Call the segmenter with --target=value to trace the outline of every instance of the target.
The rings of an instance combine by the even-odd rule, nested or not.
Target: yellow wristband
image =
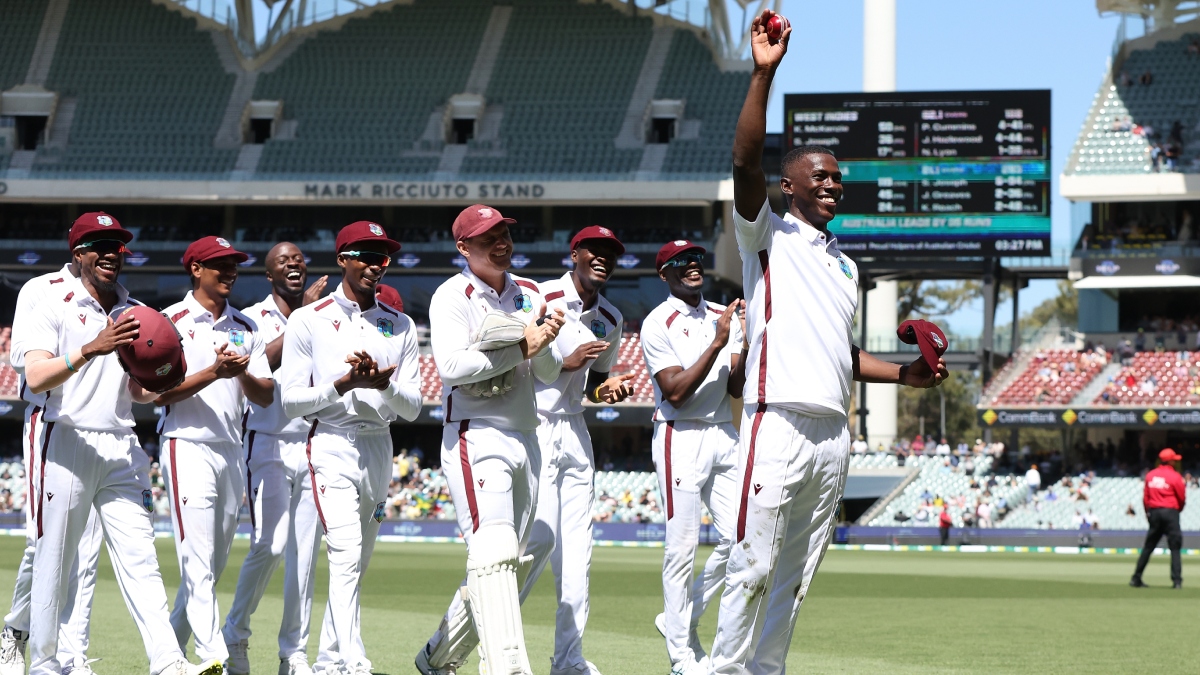
[[[601,399],[600,393],[600,389],[604,386],[600,385],[595,388],[595,389],[593,393],[593,398],[597,401]]]

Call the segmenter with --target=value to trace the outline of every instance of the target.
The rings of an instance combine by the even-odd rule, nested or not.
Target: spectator
[[[1144,86],[1150,86],[1153,82],[1153,75],[1148,68],[1139,78],[1139,83]]]
[[[1127,71],[1121,70],[1118,80],[1120,85],[1123,87],[1127,87],[1132,85],[1133,81]]]
[[[989,502],[985,500],[977,503],[976,511],[978,527],[983,528],[992,528],[992,508]]]
[[[1025,478],[1025,482],[1028,489],[1029,500],[1032,500],[1041,487],[1041,476],[1036,464],[1032,464],[1026,473]]]
[[[852,452],[855,454],[865,454],[868,450],[868,445],[862,434],[859,434],[856,439],[852,444]]]
[[[947,444],[947,439],[943,437],[937,445],[935,451],[938,456],[949,456],[951,453],[951,449],[948,443]]]

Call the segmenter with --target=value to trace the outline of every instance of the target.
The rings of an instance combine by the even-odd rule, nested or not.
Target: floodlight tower
[[[887,92],[896,90],[896,0],[863,0],[864,17],[863,34],[863,90],[867,92]],[[866,384],[859,387],[859,407],[869,409],[864,426],[860,421],[860,432],[865,426],[867,438],[872,448],[881,443],[889,447],[897,435],[897,416],[898,388],[892,385]],[[864,299],[866,328],[865,335],[869,339],[892,341],[896,337],[897,321],[898,281],[879,281]],[[881,347],[880,351],[891,351],[892,347]],[[870,351],[870,347],[863,343],[862,348]]]

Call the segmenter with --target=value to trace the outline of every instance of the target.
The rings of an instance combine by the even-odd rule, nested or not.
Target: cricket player
[[[656,625],[665,638],[673,675],[700,675],[706,672],[706,655],[697,635],[698,622],[724,579],[737,511],[737,432],[732,424],[731,397],[741,398],[745,379],[745,347],[737,300],[726,307],[706,301],[703,296],[705,249],[684,239],[666,243],[656,255],[656,268],[670,290],[670,297],[651,312],[642,323],[641,341],[647,369],[654,378],[655,406],[652,452],[667,517],[663,570],[664,612],[656,617]],[[720,541],[693,584],[693,567],[700,531],[702,505],[707,506]]]
[[[418,346],[414,323],[405,315],[375,300],[375,290],[400,244],[388,238],[379,224],[360,220],[341,229],[336,239],[337,261],[343,272],[341,282],[325,300],[292,311],[284,339],[280,378],[284,415],[304,418],[309,425],[306,448],[312,497],[327,543],[330,578],[328,600],[315,672],[367,675],[372,669],[361,638],[359,593],[362,577],[368,566],[385,509],[393,456],[390,425],[397,417],[411,422],[420,413],[421,401]]]
[[[32,394],[21,375],[19,390],[22,399],[28,403],[22,433],[22,449],[27,481],[25,510],[26,514],[26,546],[18,570],[11,607],[0,637],[0,675],[25,675],[25,649],[28,638],[30,615],[30,597],[33,575],[32,565],[36,542],[35,497],[37,490],[34,467],[38,466],[45,425],[43,418],[46,394]],[[85,675],[91,672],[86,655],[89,642],[89,621],[98,560],[103,534],[93,507],[79,545],[79,553],[70,573],[67,595],[59,627],[58,660],[64,672]],[[77,282],[79,274],[78,267],[73,260],[59,270],[35,277],[24,284],[18,294],[15,316],[27,315],[41,302],[54,296],[68,281]],[[10,364],[21,373],[24,367],[23,335],[19,332],[10,338]],[[90,213],[81,216],[82,223],[106,213]]]
[[[508,226],[517,222],[493,208],[478,203],[461,211],[451,230],[467,267],[437,288],[430,305],[431,337],[434,358],[443,382],[444,427],[441,459],[467,549],[467,576],[440,625],[416,659],[417,669],[424,675],[447,675],[463,665],[477,641],[489,675],[532,675],[525,647],[519,602],[520,576],[517,569],[531,558],[524,557],[533,522],[541,464],[535,382],[552,383],[558,378],[564,360],[553,342],[564,324],[562,309],[546,314],[546,303],[536,283],[508,273],[514,248]],[[483,350],[480,343],[492,333],[484,327],[502,326],[509,321],[520,331],[509,346]]]
[[[838,250],[838,241],[828,230],[842,197],[841,172],[830,150],[804,145],[783,156],[779,185],[789,205],[784,218],[771,212],[761,160],[770,84],[787,48],[791,27],[772,45],[765,26],[774,13],[767,10],[750,25],[754,69],[733,140],[733,218],[746,296],[746,332],[750,336],[738,463],[741,481],[737,515],[712,657],[713,674],[782,674],[798,612],[829,543],[850,462],[850,429],[846,428],[851,382],[891,382],[913,387],[934,387],[949,375],[941,358],[936,371],[920,359],[905,367],[882,362],[852,344],[851,337],[859,292],[857,266]]]
[[[188,375],[180,385],[159,397],[155,403],[163,408],[158,431],[162,436],[163,474],[167,482],[181,582],[170,617],[181,647],[194,632],[197,656],[224,662],[230,657],[221,628],[215,588],[228,559],[245,490],[245,465],[242,452],[242,428],[247,399],[263,407],[270,406],[275,394],[263,338],[255,323],[227,302],[238,275],[238,264],[249,258],[223,238],[210,236],[195,241],[185,250],[183,261],[194,288],[183,299],[164,310],[181,335]]]
[[[592,514],[595,464],[590,436],[583,414],[583,397],[594,403],[619,403],[633,392],[628,383],[636,374],[608,377],[619,351],[622,332],[622,314],[599,292],[615,270],[617,258],[624,253],[624,246],[609,228],[591,225],[578,232],[571,241],[572,270],[561,277],[539,285],[548,308],[563,311],[564,323],[555,340],[555,346],[564,356],[561,374],[551,383],[535,383],[539,422],[537,435],[542,454],[535,527],[527,552],[534,559],[520,596],[524,602],[549,559],[556,580],[557,610],[554,654],[551,659],[551,675],[572,675],[579,673],[599,675],[599,670],[582,655],[582,639],[589,612],[589,575],[592,546]]]
[[[859,290],[856,265],[840,252],[828,226],[842,197],[841,171],[830,150],[808,145],[791,150],[782,160],[780,186],[789,208],[782,219],[770,211],[761,163],[767,102],[773,76],[786,51],[791,27],[772,45],[764,28],[773,13],[767,10],[752,21],[751,41],[754,64],[747,96],[737,124],[733,149],[734,213],[735,234],[743,262],[743,285],[747,299],[746,323],[749,341],[739,455],[741,485],[737,519],[711,660],[713,674],[782,674],[797,614],[830,540],[848,469],[850,442],[847,417],[852,380],[932,388],[949,375],[940,359],[936,371],[920,359],[903,367],[881,361],[852,345],[851,337]]]
[[[209,660],[198,666],[187,663],[170,626],[165,592],[157,563],[151,517],[153,507],[149,479],[149,461],[133,432],[132,401],[150,402],[155,395],[132,383],[113,352],[136,338],[140,324],[134,319],[114,323],[113,317],[137,304],[117,281],[131,234],[108,214],[90,213],[75,221],[67,238],[80,278],[64,277],[53,296],[47,295],[28,312],[16,316],[14,332],[19,338],[26,387],[34,394],[46,394],[41,430],[35,522],[36,541],[30,613],[30,674],[63,673],[64,667],[57,657],[59,628],[72,562],[76,557],[93,505],[98,514],[122,594],[143,639],[153,675],[218,675],[223,671],[219,661]]]
[[[273,290],[264,300],[242,311],[256,323],[265,345],[266,358],[275,379],[274,395],[270,406],[263,407],[251,402],[244,438],[247,488],[253,529],[250,550],[242,564],[234,599],[222,631],[230,655],[227,670],[232,675],[249,675],[248,647],[250,620],[280,560],[285,560],[283,621],[279,633],[280,675],[307,675],[311,673],[306,654],[313,600],[315,559],[320,541],[320,525],[312,496],[306,449],[310,424],[302,418],[290,418],[284,413],[278,377],[287,322],[293,311],[319,301],[329,278],[323,275],[306,290],[307,268],[303,252],[289,241],[275,245],[265,256],[266,275]]]

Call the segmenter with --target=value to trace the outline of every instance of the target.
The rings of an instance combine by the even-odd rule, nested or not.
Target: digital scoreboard
[[[1006,91],[911,92],[785,95],[785,151],[804,145],[826,146],[837,156],[843,175],[844,197],[830,226],[843,250],[863,256],[1050,256],[1050,90]]]

